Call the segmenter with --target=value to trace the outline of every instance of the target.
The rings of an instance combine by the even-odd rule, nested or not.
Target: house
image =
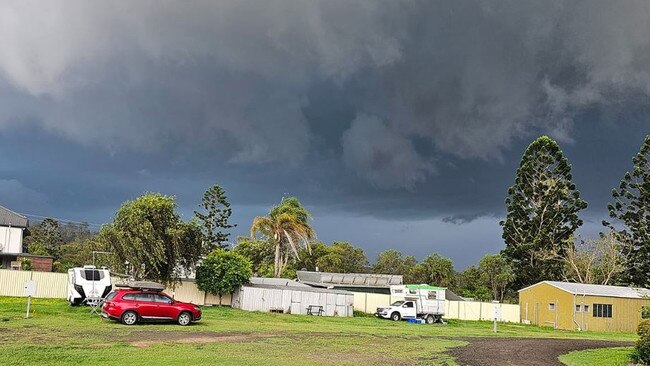
[[[41,256],[28,254],[23,252],[23,238],[29,234],[28,228],[29,224],[28,220],[25,216],[21,215],[0,205],[0,267],[6,269],[20,269],[21,265],[20,260],[27,257],[32,263],[33,270],[42,271],[52,271],[52,266],[53,258],[49,256]]]
[[[646,289],[617,286],[598,285],[551,281],[544,281],[519,290],[520,317],[522,322],[568,330],[616,331],[629,332],[635,331],[639,322],[643,319],[650,318],[650,290]]]
[[[346,291],[312,287],[295,281],[278,278],[254,278],[250,279],[248,284],[238,287],[232,295],[231,307],[251,311],[257,311],[296,314],[314,314],[328,316],[353,317],[353,305],[354,297],[352,293]]]

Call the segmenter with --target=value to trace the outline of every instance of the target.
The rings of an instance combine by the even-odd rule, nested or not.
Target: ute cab
[[[201,319],[202,315],[201,307],[193,304],[177,301],[163,292],[164,286],[156,283],[148,282],[132,282],[127,285],[116,285],[118,288],[107,296],[102,306],[101,317],[120,321],[126,325],[132,325],[142,321],[172,321],[184,326]]]

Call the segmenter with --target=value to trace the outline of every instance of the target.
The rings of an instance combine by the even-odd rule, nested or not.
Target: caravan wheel
[[[429,324],[434,324],[435,320],[434,316],[432,315],[428,315],[425,319],[426,323]]]

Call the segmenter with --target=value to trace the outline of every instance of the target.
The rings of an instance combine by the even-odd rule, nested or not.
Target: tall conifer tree
[[[649,162],[650,154],[650,136],[646,136],[640,150],[633,159],[633,168],[625,174],[621,181],[618,189],[612,189],[613,203],[608,204],[609,215],[613,222],[602,221],[604,225],[612,230],[617,240],[621,241],[625,268],[620,280],[626,284],[644,287],[650,286],[650,166]],[[617,222],[621,227],[616,227]]]
[[[580,198],[580,194],[572,180],[571,167],[556,142],[547,136],[542,136],[531,143],[526,150],[516,173],[515,182],[509,189],[506,201],[507,211],[506,219],[500,223],[503,227],[503,238],[506,244],[502,254],[509,262],[515,273],[513,284],[515,290],[543,280],[560,280],[562,276],[563,263],[561,259],[572,245],[573,235],[576,229],[583,224],[577,213],[587,207],[587,203]]]

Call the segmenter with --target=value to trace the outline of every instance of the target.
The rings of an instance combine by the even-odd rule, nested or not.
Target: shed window
[[[550,311],[554,311],[555,309],[555,303],[549,303],[549,309]]]
[[[642,306],[641,309],[641,318],[644,319],[650,319],[650,306]]]
[[[586,313],[590,312],[589,311],[589,305],[583,305],[583,311]]]
[[[575,312],[581,312],[582,310],[582,306],[580,305],[575,305]]]
[[[612,316],[612,305],[610,304],[593,304],[593,315],[594,317],[598,317],[611,318]]]

